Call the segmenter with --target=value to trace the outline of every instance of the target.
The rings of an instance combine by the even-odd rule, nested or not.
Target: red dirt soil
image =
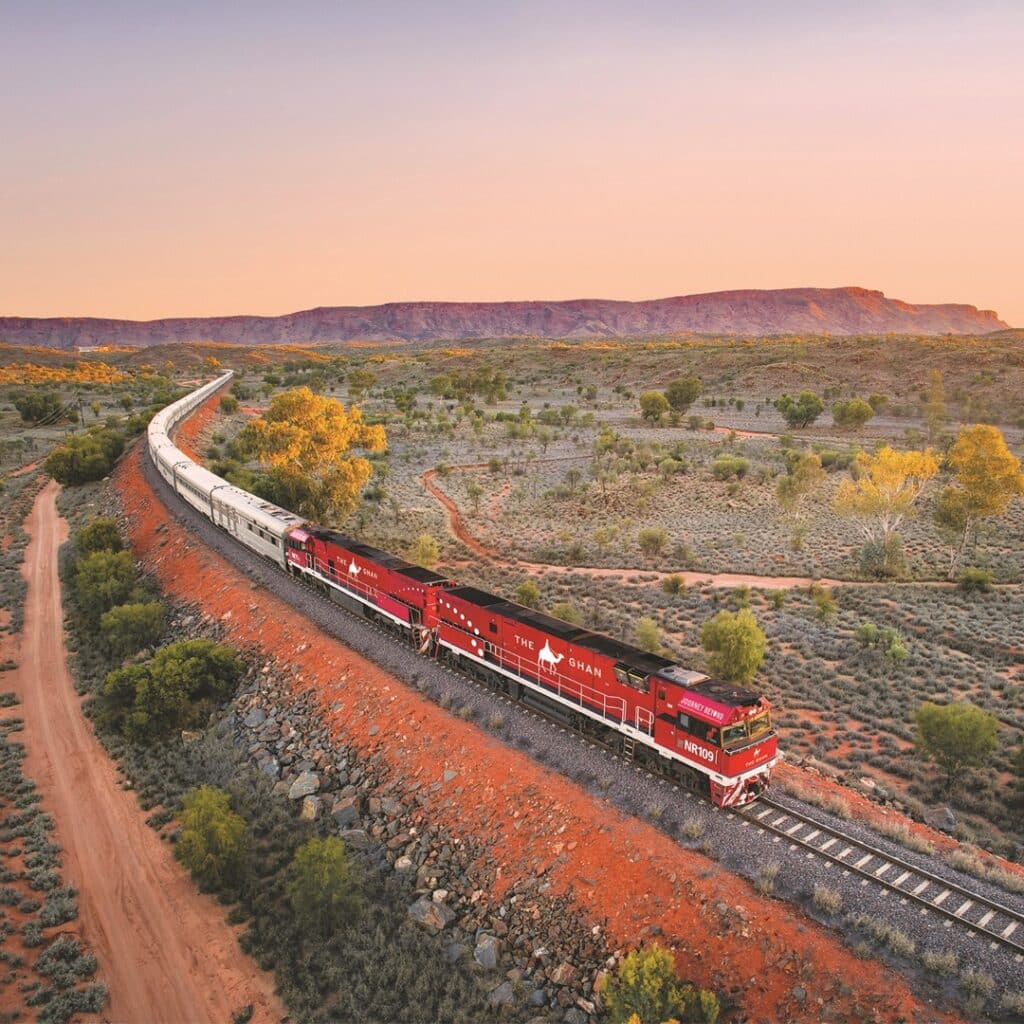
[[[658,925],[684,976],[719,991],[734,989],[747,1019],[767,1022],[821,1020],[826,1005],[833,1021],[956,1021],[914,995],[902,977],[878,962],[859,960],[829,933],[789,906],[759,897],[748,884],[637,819],[630,818],[473,726],[451,715],[333,639],[268,591],[254,588],[242,573],[176,525],[140,473],[138,445],[115,473],[136,553],[170,596],[199,605],[225,628],[230,643],[256,646],[292,665],[295,693],[314,690],[333,732],[366,756],[374,752],[429,800],[421,814],[459,834],[470,828],[477,840],[488,839],[497,862],[492,894],[500,895],[520,877],[545,874],[553,893],[570,892],[588,919],[603,922],[612,947],[632,947]],[[743,912],[724,924],[714,906],[720,901]],[[460,774],[433,794],[429,787],[450,768]],[[806,1005],[795,1000],[791,990],[801,984],[809,993]]]
[[[56,551],[67,535],[67,523],[57,515],[55,500],[59,487],[50,481],[38,495],[26,525],[30,538],[23,570],[28,586],[18,664],[13,680],[25,722],[25,775],[37,782],[45,806],[55,819],[55,838],[64,849],[64,876],[78,891],[80,915],[76,925],[99,960],[99,978],[109,987],[110,1001],[103,1013],[111,1020],[141,1022],[229,1021],[242,1006],[253,1004],[255,1022],[279,1021],[286,1013],[273,992],[273,980],[240,951],[236,930],[225,924],[223,907],[200,893],[173,857],[171,848],[148,826],[133,794],[120,787],[120,776],[84,717],[66,664],[62,613]]]

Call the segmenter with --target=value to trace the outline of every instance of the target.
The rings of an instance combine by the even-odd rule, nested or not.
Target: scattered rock
[[[504,1006],[510,1006],[514,1004],[515,1000],[515,993],[512,985],[509,981],[504,981],[491,992],[488,998],[488,1005],[493,1009],[497,1009]],[[585,1017],[582,1024],[587,1024]]]
[[[258,707],[252,709],[246,716],[243,721],[243,725],[251,729],[260,726],[265,720],[267,716],[264,710]]]
[[[476,962],[486,970],[492,970],[496,968],[499,960],[501,945],[500,940],[494,936],[484,933],[478,940],[473,955]]]
[[[955,831],[957,824],[957,820],[953,811],[947,806],[933,809],[925,813],[924,820],[931,827],[951,835]]]
[[[316,774],[310,771],[303,771],[295,780],[292,784],[288,792],[289,799],[294,800],[298,800],[314,794],[319,790],[320,784],[320,779]]]
[[[318,796],[312,795],[303,798],[300,816],[300,820],[313,821],[318,818],[321,808],[321,801]]]
[[[428,897],[424,896],[419,899],[409,908],[408,915],[413,920],[435,934],[439,933],[453,921],[456,915],[444,903],[436,903]]]
[[[334,802],[331,812],[337,826],[343,830],[359,821],[358,799],[354,797],[345,797]]]
[[[588,1024],[588,1018],[587,1014],[577,1007],[573,1006],[568,1009],[562,1018],[564,1024]]]
[[[398,872],[406,872],[414,869],[414,865],[411,858],[404,855],[398,858],[397,858],[394,864],[394,870]]]
[[[571,985],[576,975],[576,969],[569,961],[564,961],[548,975],[552,984],[563,986]]]

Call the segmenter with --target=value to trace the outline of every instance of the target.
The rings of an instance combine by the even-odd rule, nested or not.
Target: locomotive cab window
[[[771,730],[770,712],[765,711],[748,721],[749,736],[752,740],[763,735]]]
[[[726,728],[723,733],[723,744],[727,749],[732,748],[744,742],[748,736],[746,723],[742,723]]]
[[[627,672],[625,668],[616,665],[614,669],[614,674],[617,681],[618,682],[623,685],[630,685],[630,684]]]

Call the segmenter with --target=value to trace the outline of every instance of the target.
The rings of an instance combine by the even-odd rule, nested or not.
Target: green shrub
[[[719,1002],[713,993],[699,990],[694,986],[681,980],[677,975],[672,954],[656,943],[628,954],[602,992],[602,998],[607,1011],[609,1024],[626,1024],[635,1015],[643,1022],[660,1022],[674,1020],[702,1021],[706,1024],[715,1024],[720,1014]]]
[[[108,673],[103,684],[107,721],[130,739],[149,739],[165,737],[175,730],[193,728],[204,723],[213,706],[228,697],[242,671],[235,650],[206,639],[198,639],[169,644],[144,663],[124,667]]]
[[[101,479],[110,473],[117,459],[124,450],[124,437],[120,432],[103,428],[84,435],[73,435],[62,445],[54,449],[45,461],[45,468],[48,474],[59,483],[66,485],[76,485]]]
[[[76,531],[74,535],[74,544],[79,557],[99,551],[118,552],[123,549],[123,544],[120,527],[117,521],[110,517],[97,517]]]
[[[115,606],[126,603],[133,593],[137,579],[137,569],[131,555],[125,551],[114,552],[99,550],[79,558],[75,565],[74,576],[75,595],[79,606],[86,618],[93,623],[98,623],[102,615]]]
[[[323,839],[312,838],[298,848],[293,859],[291,875],[287,888],[289,900],[301,926],[323,936],[327,936],[341,926],[351,923],[358,918],[363,904],[358,878],[348,858],[344,843],[337,836]]]
[[[975,567],[967,567],[961,574],[958,585],[965,592],[986,592],[991,591],[993,576],[990,571]]]
[[[113,655],[122,659],[153,645],[160,639],[165,627],[166,609],[161,601],[117,605],[100,617],[100,628]]]
[[[716,480],[725,481],[734,477],[738,480],[742,479],[749,472],[750,466],[749,460],[738,456],[721,455],[716,458],[712,465],[712,474]]]
[[[244,877],[249,847],[249,838],[245,820],[231,809],[229,795],[222,790],[204,785],[186,795],[181,820],[181,830],[174,853],[205,891],[223,891],[233,889],[240,885]]]

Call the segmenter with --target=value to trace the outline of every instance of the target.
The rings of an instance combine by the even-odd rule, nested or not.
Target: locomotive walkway
[[[109,988],[110,1000],[104,1012],[110,1020],[175,1024],[191,1021],[229,1021],[240,1008],[252,1003],[254,1022],[279,1021],[286,1014],[273,991],[273,981],[238,948],[236,933],[224,920],[224,909],[210,897],[200,895],[157,832],[147,827],[133,792],[122,788],[118,772],[86,722],[66,663],[57,555],[68,529],[56,508],[57,485],[51,481],[40,491],[25,527],[30,536],[23,569],[28,585],[19,663],[14,684],[20,697],[26,747],[25,774],[37,782],[46,808],[55,816],[55,834],[65,852],[64,870],[78,894],[82,935],[99,960],[100,978]]]

